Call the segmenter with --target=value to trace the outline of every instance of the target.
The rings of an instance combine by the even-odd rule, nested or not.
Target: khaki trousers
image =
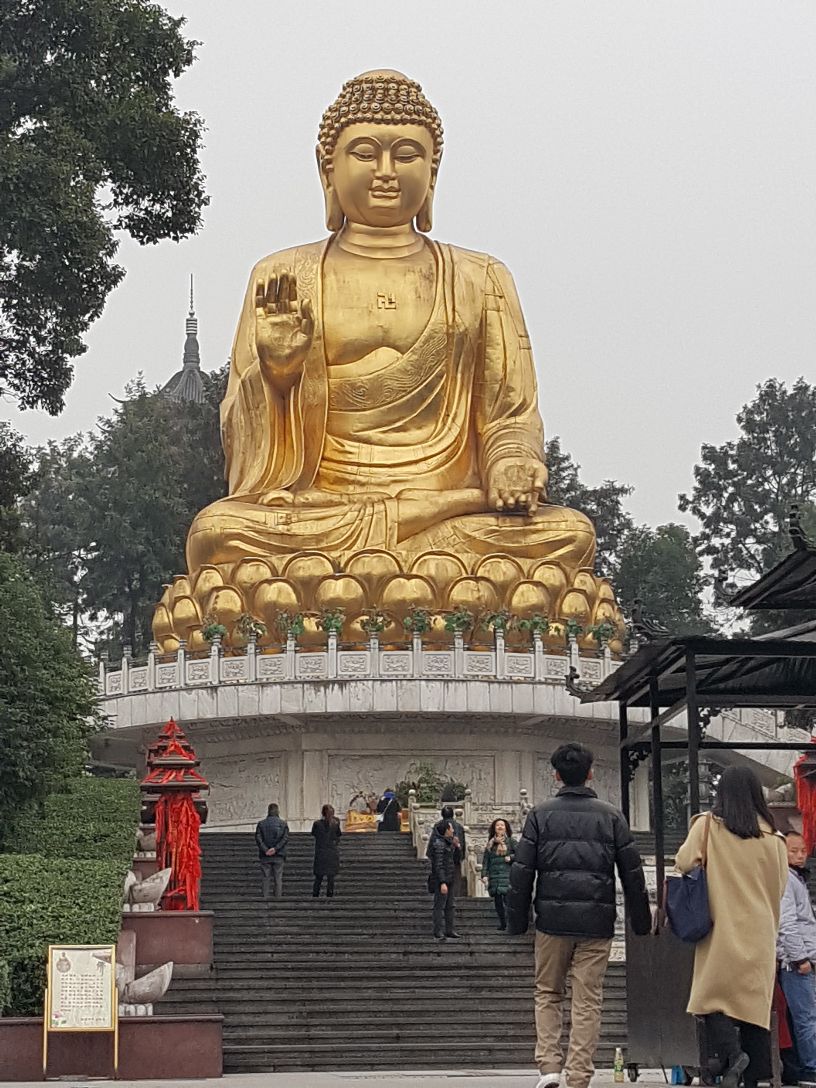
[[[611,939],[575,939],[536,932],[535,951],[535,1011],[537,1042],[535,1058],[541,1074],[560,1074],[565,1071],[568,1088],[587,1088],[594,1072],[593,1059],[600,1035],[602,1007],[602,989],[612,944]],[[571,1023],[567,1056],[565,1063],[561,1040],[563,1025],[563,1005],[568,978],[572,985]]]

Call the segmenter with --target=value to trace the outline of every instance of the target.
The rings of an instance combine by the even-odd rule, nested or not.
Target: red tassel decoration
[[[797,806],[802,816],[803,825],[802,834],[810,855],[816,846],[816,737],[811,737],[811,748],[802,755],[794,766]]]

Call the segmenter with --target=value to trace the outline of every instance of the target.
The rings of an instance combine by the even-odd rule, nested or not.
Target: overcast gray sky
[[[435,209],[435,237],[500,257],[514,273],[532,336],[546,433],[560,435],[591,483],[613,477],[636,487],[630,505],[636,516],[653,524],[676,518],[676,493],[689,487],[701,442],[721,443],[736,434],[734,414],[766,377],[816,379],[816,4],[811,0],[559,0],[421,0],[388,4],[366,0],[240,0],[179,0],[164,6],[188,18],[187,34],[201,41],[198,63],[177,84],[178,103],[203,115],[208,129],[203,159],[211,198],[202,233],[186,242],[142,249],[125,240],[118,256],[128,273],[91,332],[62,416],[0,408],[35,443],[89,428],[139,369],[151,385],[164,381],[181,363],[188,274],[195,272],[203,366],[211,370],[226,359],[250,267],[257,258],[276,249],[323,236],[322,204],[313,151],[319,115],[347,78],[372,67],[397,67],[419,81],[442,115],[447,137]]]

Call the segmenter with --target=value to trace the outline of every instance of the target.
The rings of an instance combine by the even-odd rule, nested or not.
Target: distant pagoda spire
[[[189,402],[201,404],[205,399],[204,384],[200,364],[200,350],[198,340],[198,321],[195,311],[193,274],[190,278],[190,309],[185,323],[186,335],[183,353],[183,366],[163,388],[164,395],[177,402]]]

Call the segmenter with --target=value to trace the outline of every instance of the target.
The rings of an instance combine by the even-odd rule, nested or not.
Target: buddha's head
[[[380,70],[363,73],[346,83],[334,103],[324,112],[318,136],[317,159],[326,201],[326,223],[329,230],[339,231],[345,219],[375,227],[401,226],[415,221],[420,231],[431,230],[433,195],[442,152],[443,132],[439,115],[423,94],[420,86],[397,71]]]

